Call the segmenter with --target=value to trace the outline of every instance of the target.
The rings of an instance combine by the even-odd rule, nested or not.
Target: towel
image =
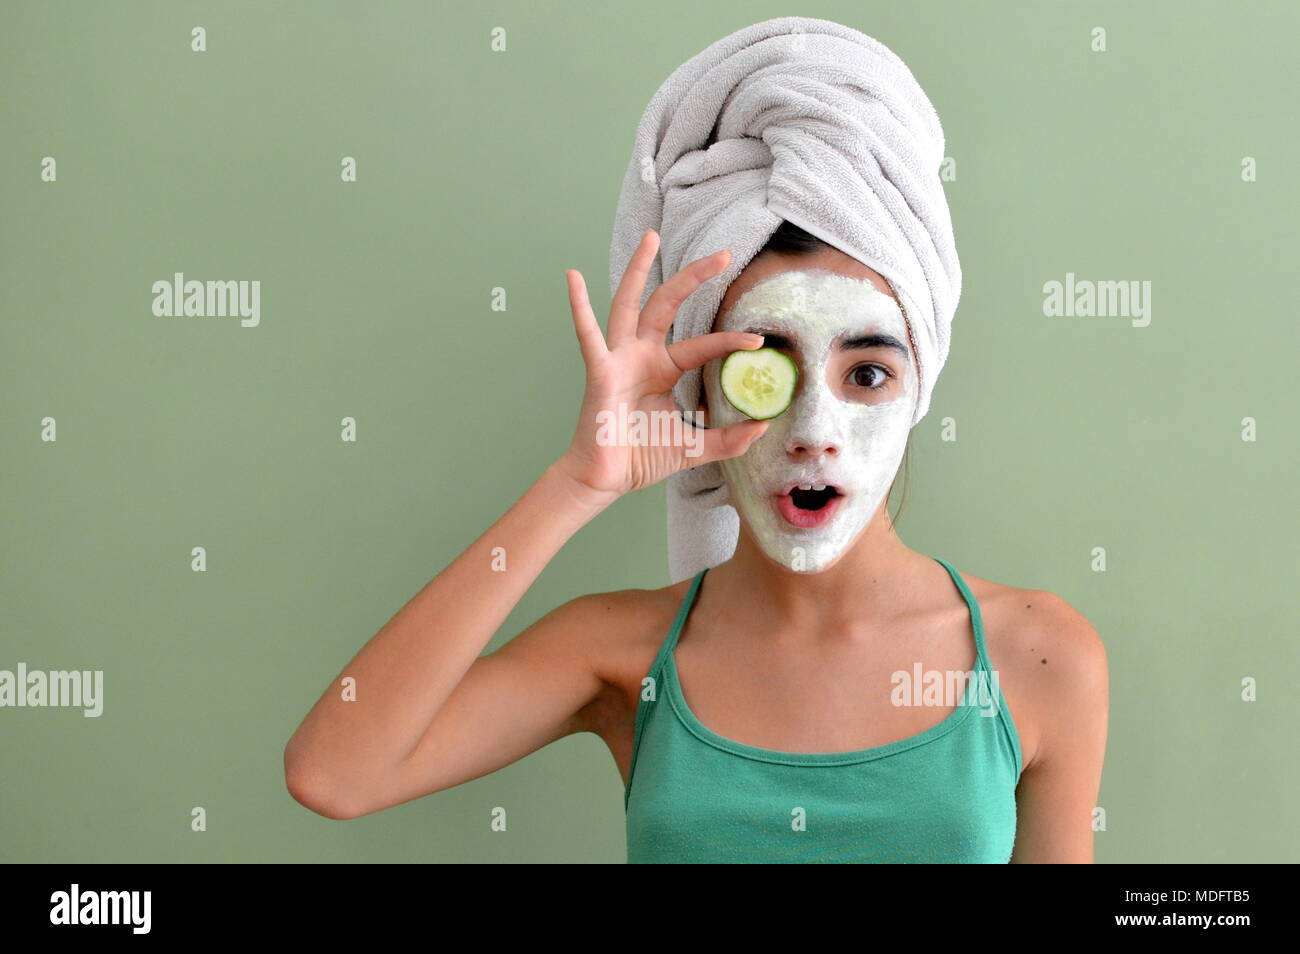
[[[667,337],[670,343],[709,332],[726,289],[786,219],[875,270],[890,284],[904,315],[917,359],[919,395],[913,426],[927,413],[934,384],[948,354],[950,325],[960,293],[961,276],[949,211],[939,176],[945,141],[937,112],[905,64],[882,43],[850,27],[818,18],[781,17],[754,24],[719,40],[677,68],[652,97],[641,118],[618,201],[610,253],[611,295],[616,289],[646,229],[656,229],[661,241],[641,302],[682,267],[726,247],[733,255],[726,270],[699,288],[681,305]],[[721,469],[716,462],[676,473],[667,480],[670,579],[677,582],[733,556],[740,520],[729,500]],[[691,368],[673,387],[678,410],[695,410],[700,399],[701,371]]]

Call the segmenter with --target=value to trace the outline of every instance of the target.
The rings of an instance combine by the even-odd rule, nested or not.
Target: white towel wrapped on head
[[[615,291],[646,229],[660,233],[660,251],[646,284],[645,297],[684,266],[726,247],[733,253],[727,269],[695,292],[680,308],[667,340],[674,342],[709,332],[726,289],[786,219],[875,270],[891,285],[907,321],[918,364],[919,399],[913,425],[927,413],[934,384],[948,354],[950,325],[960,294],[961,276],[949,211],[939,176],[945,141],[936,111],[905,64],[883,44],[854,29],[823,19],[785,16],[752,25],[723,38],[677,68],[654,95],[641,119],[617,207],[610,258],[611,289]],[[670,579],[675,582],[732,557],[740,524],[717,463],[677,473],[667,480]],[[680,409],[694,410],[700,402],[700,370],[685,372],[673,391]]]

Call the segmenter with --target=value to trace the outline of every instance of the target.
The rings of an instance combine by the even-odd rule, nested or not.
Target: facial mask
[[[895,300],[864,279],[813,269],[787,271],[768,277],[745,292],[719,320],[714,330],[760,331],[789,338],[800,376],[793,403],[740,457],[721,461],[731,501],[769,558],[797,572],[818,572],[830,566],[852,546],[885,498],[903,457],[917,396],[917,381],[913,355],[891,357],[887,366],[879,349],[846,352],[836,359],[835,380],[829,379],[828,362],[837,354],[837,341],[872,334],[889,335],[908,347],[906,322]],[[704,367],[710,426],[723,427],[747,419],[724,398],[719,383],[720,358]],[[795,504],[815,505],[823,495],[790,492],[792,488],[827,485],[839,491],[820,510],[802,509]],[[891,367],[902,380],[888,384],[890,397],[875,395],[868,386],[887,380],[881,368],[852,370],[865,363]]]

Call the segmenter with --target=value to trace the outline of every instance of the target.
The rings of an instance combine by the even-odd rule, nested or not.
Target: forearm
[[[522,597],[557,552],[582,527],[612,502],[612,497],[589,492],[553,463],[491,527],[423,588],[372,637],[318,701],[290,741],[285,752],[286,771],[296,768],[312,776],[389,770],[416,749],[437,713]],[[346,701],[342,679],[355,679],[355,701]]]

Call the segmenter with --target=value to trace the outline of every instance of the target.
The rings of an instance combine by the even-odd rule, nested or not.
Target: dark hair
[[[758,254],[766,252],[791,256],[813,254],[832,246],[796,225],[788,221],[783,221]],[[896,523],[906,501],[909,482],[910,436],[909,432],[901,467],[904,480],[902,498],[891,522]],[[892,496],[898,475],[897,474],[887,494],[886,501]]]
[[[832,246],[799,227],[788,221],[784,220],[759,253],[768,252],[790,255],[812,254]]]

